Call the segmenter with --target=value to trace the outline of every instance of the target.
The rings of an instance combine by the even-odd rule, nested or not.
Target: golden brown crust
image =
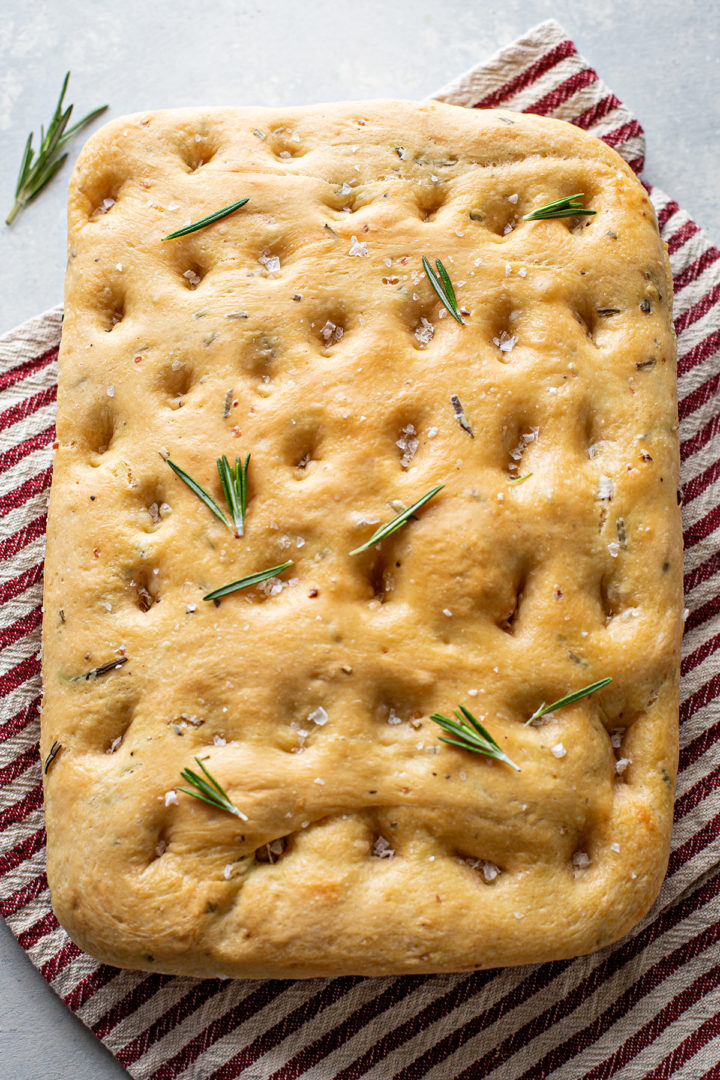
[[[57,452],[49,518],[45,600],[43,752],[63,744],[47,775],[48,871],[56,914],[78,944],[109,963],[185,974],[284,977],[458,970],[560,958],[595,950],[625,933],[646,912],[660,887],[669,848],[675,768],[682,569],[671,291],[667,258],[643,187],[612,149],[567,124],[528,116],[393,101],[295,109],[188,110],[132,116],[109,124],[87,144],[70,185],[69,265],[60,370]],[[221,500],[214,459],[252,452],[246,535],[236,540],[163,462],[167,453]],[[440,743],[431,712],[448,713],[462,701],[482,720],[522,771]],[[246,823],[172,790],[200,754],[249,819]],[[381,547],[350,557],[375,527],[438,483],[444,490]],[[462,328],[443,311],[421,267],[421,256],[444,260],[467,318]],[[201,599],[209,589],[289,558],[294,565],[279,578],[215,604]],[[522,222],[536,206],[582,190],[595,218]],[[539,705],[610,674],[612,685],[532,726],[523,723]],[[247,195],[248,205],[208,229],[162,244],[164,234]],[[102,676],[82,676],[120,656],[129,662]],[[473,435],[459,424],[452,398],[457,397]]]

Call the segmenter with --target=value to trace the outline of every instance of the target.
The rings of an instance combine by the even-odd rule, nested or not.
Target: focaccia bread
[[[133,115],[107,125],[86,146],[71,180],[67,285],[45,585],[43,754],[45,758],[49,880],[56,914],[78,945],[110,964],[200,976],[296,977],[464,970],[569,957],[598,949],[623,935],[647,912],[660,887],[668,856],[676,765],[682,569],[671,279],[653,211],[642,186],[615,152],[578,128],[534,116],[391,101],[280,109],[194,109]],[[166,462],[168,458],[226,508],[215,460],[250,456],[244,536],[236,536]],[[434,713],[450,718],[462,704],[482,724],[512,763],[443,742]],[[198,758],[245,819],[181,791]],[[593,214],[527,221],[526,213],[573,194]],[[445,485],[386,540],[358,552],[378,528],[439,485]],[[463,325],[442,304],[422,263],[447,269]],[[287,570],[217,601],[203,598],[228,582],[289,562]],[[249,202],[212,224],[170,241],[167,234],[246,197]],[[540,707],[608,677],[613,682],[527,724]]]

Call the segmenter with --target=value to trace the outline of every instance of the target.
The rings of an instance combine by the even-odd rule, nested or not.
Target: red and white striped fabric
[[[58,307],[0,339],[0,566],[0,910],[33,963],[74,1013],[99,1037],[133,1076],[145,1080],[360,1080],[547,1080],[603,1080],[607,1077],[697,1080],[720,1077],[720,968],[715,959],[720,933],[720,816],[715,795],[720,784],[720,488],[714,483],[720,470],[720,254],[676,203],[655,189],[652,196],[670,252],[676,292],[675,319],[679,345],[679,393],[685,517],[687,619],[683,665],[680,768],[673,849],[668,876],[654,911],[628,939],[591,957],[530,967],[448,976],[369,979],[349,977],[301,982],[200,981],[119,970],[98,964],[70,941],[52,914],[44,869],[44,840],[38,736],[40,689],[40,613],[46,501],[51,475],[56,366],[61,319]],[[639,124],[584,61],[558,25],[550,21],[436,95],[467,107],[501,106],[563,118],[596,133],[641,170],[645,137]]]

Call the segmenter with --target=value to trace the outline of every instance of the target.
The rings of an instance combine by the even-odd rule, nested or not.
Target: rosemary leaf
[[[363,552],[381,541],[402,527],[412,515],[438,493],[445,485],[441,484],[436,486],[389,522],[379,528],[368,541],[350,552],[351,556]]]
[[[237,580],[210,592],[202,598],[207,601],[218,599],[234,592],[249,588],[281,573],[292,565],[292,559],[282,564],[260,571]]]
[[[515,770],[520,771],[519,767],[504,753],[496,741],[484,727],[465,706],[459,704],[459,710],[454,710],[455,720],[438,713],[431,714],[430,718],[453,738],[444,735],[438,736],[441,741],[505,762]]]
[[[186,235],[204,228],[229,215],[246,204],[249,200],[249,196],[226,206],[205,217],[187,225],[173,232],[162,238],[162,242],[177,238]]]
[[[6,219],[6,224],[11,225],[20,210],[31,202],[54,176],[67,158],[67,154],[60,152],[72,135],[101,115],[109,107],[105,105],[94,110],[71,127],[67,126],[73,111],[73,105],[63,110],[63,103],[70,75],[67,71],[55,110],[47,132],[40,126],[40,145],[36,159],[32,144],[33,132],[28,135],[21,162],[15,194],[15,201]]]
[[[51,746],[50,750],[45,760],[43,770],[44,774],[47,775],[49,769],[62,748],[62,744],[59,741],[55,740]]]
[[[460,314],[452,283],[445,268],[440,260],[436,259],[437,274],[433,269],[427,258],[423,256],[422,263],[428,278],[434,290],[443,304],[455,320],[461,325],[465,324]]]
[[[597,211],[583,207],[579,200],[584,197],[584,193],[580,192],[544,205],[523,216],[523,220],[528,221],[541,220],[582,215],[595,215]]]
[[[461,428],[469,434],[471,438],[474,438],[474,433],[471,425],[465,413],[462,405],[458,396],[454,394],[450,398],[456,417]]]
[[[243,465],[240,458],[236,457],[234,471],[225,455],[217,459],[217,467],[226,500],[235,528],[235,535],[241,538],[244,534],[244,525],[247,502],[247,472],[251,454],[248,454]]]
[[[521,484],[528,479],[534,474],[532,472],[521,476],[511,478],[508,482],[511,485],[516,486]]]
[[[176,474],[205,505],[211,510],[213,514],[221,520],[226,527],[232,528],[229,521],[211,495],[186,473],[182,468],[177,465],[169,457],[164,459],[168,465]]]
[[[95,668],[88,672],[74,677],[72,681],[89,680],[106,674],[122,666],[128,662],[128,657],[124,656],[113,660],[107,663]]]
[[[547,705],[543,702],[530,718],[525,723],[525,727],[535,720],[558,709],[571,704],[594,693],[611,682],[613,677],[606,677],[569,694],[549,705]]]
[[[221,785],[212,775],[200,759],[196,757],[196,761],[205,775],[205,778],[187,767],[181,771],[181,777],[196,790],[181,788],[177,789],[210,805],[233,815],[244,821],[248,820],[247,815],[237,808]]]

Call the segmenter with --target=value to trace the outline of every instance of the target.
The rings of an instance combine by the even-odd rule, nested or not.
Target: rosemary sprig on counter
[[[181,777],[196,790],[187,788],[176,789],[237,817],[244,821],[248,820],[247,815],[237,808],[221,785],[212,775],[199,758],[195,757],[196,762],[206,777],[201,776],[189,768],[181,770]]]
[[[168,465],[176,474],[228,529],[232,530],[234,525],[235,535],[239,537],[244,536],[244,525],[247,502],[247,476],[250,454],[248,454],[244,463],[236,457],[235,468],[231,467],[225,455],[217,459],[216,464],[228,508],[232,517],[232,524],[209,493],[186,472],[168,457],[164,459]]]
[[[584,197],[584,193],[580,192],[544,205],[523,216],[523,221],[543,220],[581,215],[595,215],[597,211],[585,207],[578,201]]]
[[[434,290],[445,307],[456,321],[461,325],[465,325],[460,313],[457,301],[450,278],[440,259],[436,259],[437,274],[433,269],[428,259],[423,255],[422,263],[428,278]]]
[[[249,201],[249,197],[244,198],[226,206],[205,217],[187,225],[173,232],[162,238],[162,242],[177,238],[191,233],[206,227],[227,216],[243,206]]]
[[[246,576],[210,592],[202,598],[206,601],[215,600],[237,591],[249,588],[273,577],[277,576],[292,565],[292,560],[281,564]]]
[[[484,727],[465,706],[459,704],[459,710],[454,710],[455,720],[438,713],[431,714],[430,718],[453,738],[443,735],[439,736],[440,740],[467,750],[502,761],[511,766],[515,771],[522,771],[502,750],[496,741]]]
[[[558,709],[571,704],[594,693],[611,682],[613,677],[606,677],[569,694],[547,706],[544,701],[523,726],[527,726],[535,720]]]
[[[63,103],[70,75],[69,70],[65,76],[60,95],[51,121],[46,134],[42,125],[40,129],[40,145],[36,159],[33,144],[33,132],[28,136],[22,158],[16,187],[14,204],[6,219],[6,225],[11,225],[19,211],[33,200],[60,169],[67,157],[67,153],[59,153],[75,133],[95,119],[107,109],[107,105],[97,108],[71,127],[67,128],[73,109],[73,104],[63,109]]]
[[[438,493],[445,485],[441,484],[436,486],[389,522],[379,527],[369,540],[349,553],[351,556],[363,552],[381,541],[402,527],[412,515]]]

